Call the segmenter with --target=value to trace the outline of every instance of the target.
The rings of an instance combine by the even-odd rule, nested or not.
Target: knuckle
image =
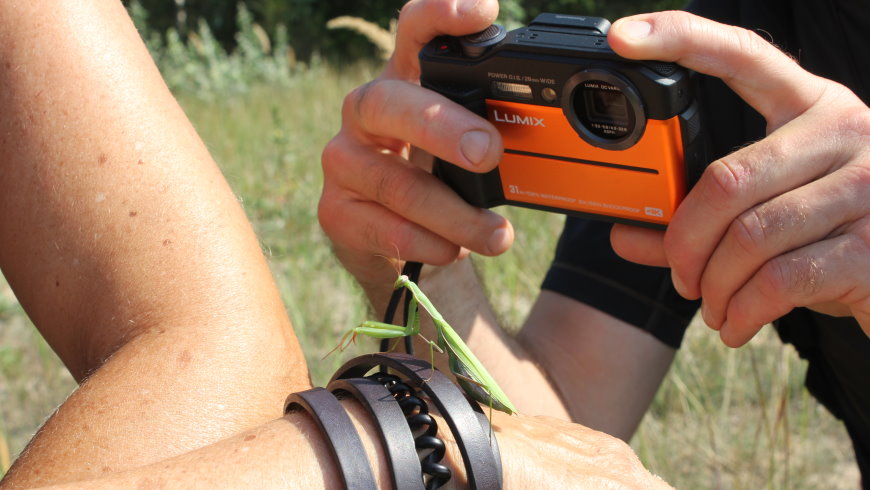
[[[661,26],[665,26],[680,39],[689,39],[693,38],[695,33],[699,27],[698,25],[697,18],[683,11],[673,10],[660,12],[655,14],[656,18],[655,22],[657,27]]]
[[[413,177],[413,172],[409,172],[408,169],[388,165],[378,177],[375,186],[375,196],[376,200],[388,208],[395,210],[406,210],[414,206],[418,203],[422,185]]]
[[[618,475],[631,475],[639,472],[644,473],[646,472],[637,456],[627,443],[619,439],[613,437],[609,437],[600,441],[600,445],[598,449],[598,456],[607,462],[610,471]]]
[[[375,119],[386,108],[389,103],[389,89],[384,86],[388,83],[383,80],[376,79],[358,87],[349,93],[345,100],[345,106],[344,110],[351,112],[365,129],[367,123]]]
[[[735,220],[730,231],[737,245],[745,252],[750,255],[758,254],[781,245],[781,241],[786,240],[793,230],[799,230],[805,226],[811,213],[811,206],[804,200],[797,200],[779,199],[753,208],[742,214]]]
[[[446,19],[455,16],[455,2],[451,2],[438,0],[422,0],[410,2],[404,6],[401,13],[407,14],[413,11],[417,13],[421,19]]]
[[[842,169],[845,179],[845,186],[848,188],[857,189],[859,193],[863,191],[865,193],[870,192],[870,158],[868,161],[861,164],[851,165],[847,166]]]
[[[824,124],[828,128],[828,132],[838,148],[851,149],[856,156],[863,154],[866,162],[870,146],[870,108],[862,103],[858,97],[844,86],[832,83],[826,90],[835,92],[827,98],[834,103],[840,102],[843,107],[833,112],[824,120]]]
[[[780,51],[754,31],[739,27],[733,27],[733,31],[735,36],[737,47],[737,51],[743,56],[760,61],[762,61],[774,54],[779,54]]]
[[[446,125],[441,122],[442,116],[444,113],[444,108],[439,104],[434,104],[427,107],[418,114],[419,119],[418,122],[420,130],[421,141],[430,143],[435,142],[436,145],[439,140],[442,140],[445,133]]]
[[[784,289],[783,285],[787,282],[786,278],[788,275],[781,260],[776,259],[765,263],[757,274],[759,294],[766,299],[771,299],[777,296]]]
[[[870,264],[870,214],[856,221],[852,228],[853,228],[853,232],[858,238],[862,245],[862,249],[858,251],[858,256],[864,256],[867,260],[863,263]]]
[[[733,238],[735,243],[744,254],[748,256],[755,256],[762,248],[768,236],[766,222],[759,212],[758,208],[754,208],[742,214],[732,223],[729,233]]]
[[[493,212],[483,209],[475,209],[474,215],[470,223],[470,226],[464,227],[463,230],[469,233],[471,238],[483,236],[488,236],[488,233],[475,232],[472,230],[488,230],[495,227],[491,216]]]
[[[360,244],[363,248],[378,251],[387,249],[383,246],[383,242],[393,240],[392,234],[389,229],[384,231],[380,221],[372,220],[365,220],[360,223],[359,230]]]
[[[339,136],[329,141],[325,146],[321,154],[321,163],[324,173],[324,177],[331,175],[332,171],[334,171],[336,166],[340,164],[344,159],[345,155],[343,143]]]
[[[707,185],[702,187],[707,194],[707,202],[717,209],[727,209],[730,203],[746,192],[746,188],[750,185],[751,179],[749,173],[741,162],[739,158],[730,155],[712,162],[705,173]]]
[[[740,202],[743,197],[752,195],[760,188],[764,188],[770,177],[765,174],[765,170],[773,167],[772,163],[785,161],[789,154],[788,144],[780,138],[769,138],[714,161],[704,173],[703,182],[709,203],[718,209],[727,209],[733,202]]]
[[[336,200],[329,198],[328,194],[324,193],[319,201],[317,209],[317,216],[321,227],[329,238],[335,237],[337,228],[342,226],[341,214]]]
[[[759,272],[761,292],[764,296],[772,298],[797,298],[814,296],[824,287],[825,279],[824,270],[816,258],[809,256],[780,256],[766,263]]]
[[[398,18],[403,21],[405,21],[414,7],[417,2],[412,0],[405,3],[400,10]]]

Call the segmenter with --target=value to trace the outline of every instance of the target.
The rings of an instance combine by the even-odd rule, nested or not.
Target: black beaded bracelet
[[[292,394],[287,399],[285,406],[285,415],[301,409],[311,414],[322,432],[328,440],[333,455],[341,473],[345,488],[352,490],[373,490],[377,488],[362,442],[349,416],[336,397],[328,391],[322,388],[316,388],[309,390]]]
[[[441,464],[446,452],[446,445],[438,436],[438,425],[435,419],[429,413],[429,406],[420,395],[420,393],[397,376],[382,372],[379,372],[367,378],[376,380],[384,385],[394,397],[406,419],[409,428],[414,436],[414,443],[421,466],[422,480],[427,490],[435,490],[447,483],[452,477],[452,472],[449,467]]]

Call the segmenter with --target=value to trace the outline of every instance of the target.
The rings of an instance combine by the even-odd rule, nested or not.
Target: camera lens
[[[642,104],[636,92],[630,84],[615,74],[601,70],[589,70],[575,74],[567,83],[564,93],[563,110],[574,128],[583,139],[595,146],[607,149],[620,150],[630,147],[640,139],[645,126],[645,117]]]
[[[575,112],[582,123],[593,133],[603,138],[610,139],[620,139],[630,132],[633,121],[628,109],[630,104],[617,86],[604,82],[591,80],[582,83],[576,90],[573,103]]]

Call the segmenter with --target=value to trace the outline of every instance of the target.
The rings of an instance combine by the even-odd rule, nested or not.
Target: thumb
[[[771,131],[800,115],[818,100],[824,90],[822,80],[804,70],[790,57],[752,31],[722,24],[684,12],[673,11],[631,16],[616,21],[609,32],[608,40],[613,50],[625,58],[671,61],[693,70],[722,79],[742,98],[765,117]]]

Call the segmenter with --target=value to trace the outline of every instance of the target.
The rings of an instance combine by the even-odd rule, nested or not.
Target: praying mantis
[[[346,333],[336,348],[342,351],[359,334],[381,339],[393,339],[408,336],[418,335],[429,344],[433,358],[435,350],[448,355],[449,368],[456,377],[457,382],[464,391],[475,400],[494,409],[510,414],[516,413],[516,409],[493,378],[460,337],[437,310],[429,299],[407,275],[400,275],[394,284],[394,289],[406,288],[412,295],[408,309],[408,319],[405,327],[376,321],[366,321]],[[420,333],[420,318],[417,310],[418,304],[426,311],[432,320],[437,332],[436,342],[429,340]]]

